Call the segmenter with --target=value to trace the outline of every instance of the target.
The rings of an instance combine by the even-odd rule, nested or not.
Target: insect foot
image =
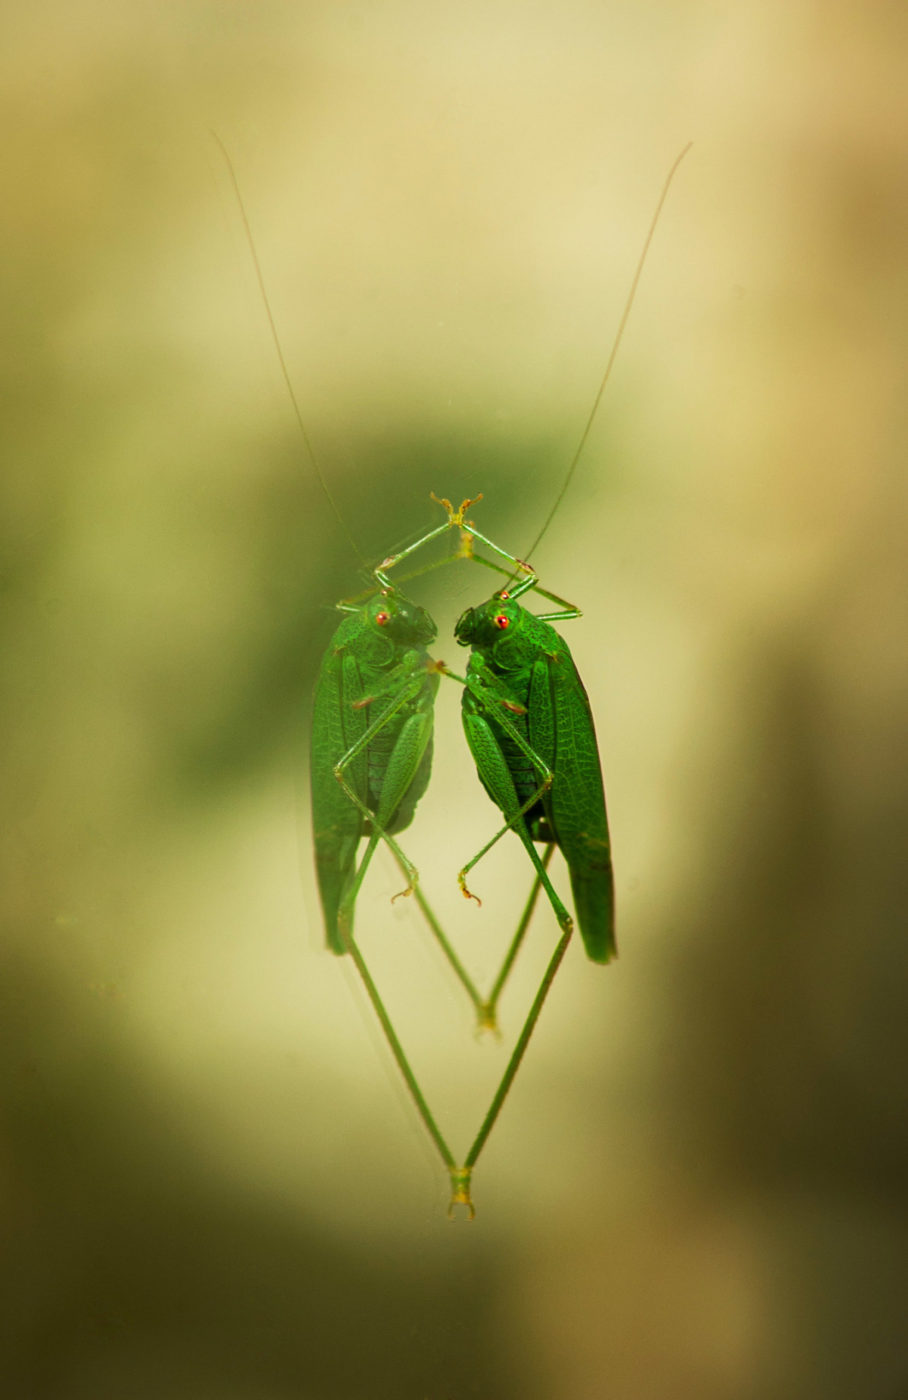
[[[466,871],[464,870],[458,874],[458,881],[461,891],[465,898],[474,900],[478,906],[482,907],[482,900],[468,889],[466,882]]]
[[[477,1008],[477,1022],[475,1033],[477,1039],[482,1036],[485,1031],[492,1031],[497,1040],[501,1040],[501,1034],[497,1019],[497,1015],[494,1001],[483,1001]]]
[[[476,498],[464,498],[456,510],[451,501],[445,497],[438,497],[433,490],[430,494],[430,498],[445,509],[448,515],[448,525],[460,527],[465,524],[465,512],[472,505],[477,503],[483,499],[483,494],[479,493]]]
[[[448,1207],[447,1214],[450,1221],[455,1218],[454,1207],[462,1204],[467,1207],[469,1214],[467,1218],[471,1221],[475,1219],[475,1209],[471,1198],[470,1187],[472,1166],[449,1168],[452,1192]]]

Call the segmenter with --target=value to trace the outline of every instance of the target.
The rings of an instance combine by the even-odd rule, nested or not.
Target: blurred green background
[[[906,182],[905,9],[888,4],[460,4],[65,5],[55,0],[4,11],[0,153],[3,313],[3,889],[0,1201],[4,1279],[0,1322],[6,1393],[27,1398],[526,1400],[903,1400],[908,1394],[906,859],[905,315]],[[216,131],[232,153],[306,426],[360,553],[375,558],[437,519],[428,493],[485,494],[476,525],[521,554],[553,503],[596,389],[650,216],[671,160],[693,138],[666,207],[606,401],[568,497],[533,560],[549,587],[583,606],[584,620],[564,626],[597,715],[615,847],[621,959],[602,971],[574,945],[475,1180],[476,1222],[447,1222],[445,1183],[347,966],[324,952],[311,872],[305,790],[306,725],[315,668],[360,565],[319,491],[282,383]],[[382,858],[360,900],[358,930],[447,1135],[465,1149],[508,1050],[473,1038],[470,1017],[409,909],[387,902],[400,880]],[[496,820],[465,755],[455,685],[441,694],[434,783],[405,842],[471,967],[489,972],[526,888],[519,843],[506,841],[475,872],[483,910],[463,906],[452,878]],[[458,568],[427,589],[450,665],[457,612],[487,592],[486,574]],[[555,935],[542,915],[501,1014],[512,1035]]]

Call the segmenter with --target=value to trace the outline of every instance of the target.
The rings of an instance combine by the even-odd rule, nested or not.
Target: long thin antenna
[[[288,370],[266,287],[244,202],[231,157],[219,135],[213,129],[210,133],[220,149],[227,167],[236,198],[267,318],[280,366],[306,450],[320,486],[353,550],[362,565],[364,559],[329,488],[308,434]]]
[[[645,240],[611,350],[602,380],[577,447],[560,490],[548,515],[536,538],[524,557],[530,560],[550,526],[570,485],[577,466],[584,449],[615,361],[631,311],[649,249],[673,178],[681,162],[694,143],[689,142],[676,158],[667,176]]]

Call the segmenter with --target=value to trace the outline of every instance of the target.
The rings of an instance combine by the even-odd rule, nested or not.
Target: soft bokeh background
[[[234,1400],[520,1397],[574,1400],[903,1399],[908,1393],[908,1017],[906,1007],[905,567],[906,11],[899,5],[581,3],[63,5],[5,8],[2,57],[3,577],[2,1323],[6,1394],[24,1397],[213,1397]],[[436,519],[427,493],[486,494],[475,521],[518,554],[528,549],[558,489],[598,383],[647,224],[671,160],[693,138],[667,205],[603,410],[564,507],[533,558],[548,585],[585,608],[568,634],[596,713],[617,858],[621,960],[603,971],[572,947],[514,1091],[475,1176],[476,1222],[447,1222],[444,1175],[404,1097],[351,970],[322,950],[304,796],[307,708],[334,601],[358,587],[358,561],[317,488],[281,380],[215,130],[233,154],[296,390],[319,458],[362,555],[377,556]],[[360,902],[359,931],[447,1134],[465,1149],[508,1048],[473,1038],[469,1015],[412,914],[386,898],[400,881],[382,858]],[[436,775],[406,842],[472,968],[489,973],[527,879],[516,841],[476,870],[482,913],[459,900],[452,876],[495,820],[466,759],[453,684],[439,701]],[[488,589],[485,573],[458,568],[427,590],[451,664],[453,619]],[[542,915],[502,1016],[512,1035],[555,933]]]

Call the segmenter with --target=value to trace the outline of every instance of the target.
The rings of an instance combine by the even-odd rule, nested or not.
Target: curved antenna
[[[239,209],[259,288],[284,381],[287,388],[298,425],[307,453],[321,488],[342,530],[361,564],[366,563],[329,488],[308,434],[288,370],[277,329],[240,187],[231,158],[222,140],[215,131],[211,130],[210,134],[219,147],[227,167]]]
[[[543,525],[524,558],[531,559],[551,524],[569,487],[588,438],[617,355],[632,308],[648,252],[673,178],[681,162],[694,143],[688,142],[677,157],[668,173],[646,236],[608,360],[604,374],[580,439],[560,490]]]

